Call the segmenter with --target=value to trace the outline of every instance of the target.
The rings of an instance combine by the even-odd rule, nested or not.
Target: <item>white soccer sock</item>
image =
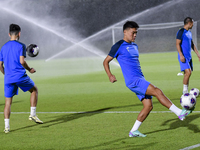
[[[142,123],[143,122],[141,122],[137,120],[136,119],[134,126],[133,124],[133,129],[132,127],[131,132],[133,132],[137,130],[138,130],[138,129]]]
[[[9,121],[9,119],[4,119],[5,124],[5,128],[10,128]]]
[[[184,93],[188,93],[188,85],[183,84],[183,91]]]
[[[170,110],[176,114],[178,116],[181,114],[182,110],[177,107],[176,107],[173,103],[169,109]]]
[[[30,115],[32,116],[36,116],[36,107],[31,107],[31,110]]]

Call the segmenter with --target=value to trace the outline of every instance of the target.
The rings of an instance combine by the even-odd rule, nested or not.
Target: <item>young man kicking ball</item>
[[[13,96],[18,94],[18,87],[22,89],[24,92],[29,91],[31,94],[30,100],[31,110],[29,118],[29,120],[33,120],[37,123],[43,123],[36,115],[36,108],[38,97],[38,90],[35,84],[34,83],[26,73],[26,69],[27,70],[31,73],[35,73],[36,72],[34,68],[30,68],[24,59],[25,59],[26,55],[26,46],[18,41],[20,37],[21,33],[21,29],[18,25],[14,24],[10,24],[9,31],[10,41],[3,45],[0,52],[0,69],[1,71],[4,75],[4,83],[5,103],[4,114],[5,128],[4,132],[6,133],[10,132],[10,128],[9,121],[11,111],[11,107]]]
[[[149,82],[145,80],[144,76],[141,70],[139,59],[139,55],[138,48],[137,44],[134,43],[137,34],[137,30],[139,27],[137,23],[132,21],[128,21],[124,24],[123,28],[124,38],[113,45],[108,55],[105,59],[103,63],[106,72],[109,78],[110,82],[114,83],[115,82],[117,81],[114,75],[111,73],[109,65],[110,61],[112,61],[114,57],[115,58],[117,59],[121,67],[122,72],[125,79],[126,86],[132,91],[136,94],[139,99],[143,104],[143,108],[139,114],[135,123],[133,127],[129,133],[129,137],[143,137],[147,136],[143,134],[138,131],[138,130],[143,121],[145,120],[152,109],[153,107],[152,100],[152,96],[155,96],[162,105],[166,107],[173,112],[178,116],[180,120],[184,120],[187,115],[191,113],[191,110],[182,109],[184,110],[182,110],[177,107],[165,96],[161,90],[153,85]]]

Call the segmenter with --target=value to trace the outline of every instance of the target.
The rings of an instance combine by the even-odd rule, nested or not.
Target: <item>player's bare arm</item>
[[[182,40],[176,39],[176,46],[178,53],[179,53],[181,62],[185,62],[185,58],[181,50],[181,49],[180,45],[181,41]]]
[[[35,73],[37,71],[33,68],[30,68],[26,62],[24,58],[24,56],[20,56],[20,62],[24,68],[30,72],[31,73]]]
[[[193,42],[192,40],[192,48],[197,55],[197,56],[199,59],[200,62],[200,55],[194,43]]]
[[[4,75],[4,68],[3,63],[4,62],[0,61],[0,70]]]
[[[105,59],[103,63],[104,68],[109,78],[110,82],[114,83],[115,82],[117,81],[115,76],[111,73],[109,64],[111,60],[112,62],[113,59],[114,58],[108,55]]]

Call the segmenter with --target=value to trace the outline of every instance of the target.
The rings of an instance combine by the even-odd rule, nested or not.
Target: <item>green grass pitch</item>
[[[40,60],[36,60],[27,61],[29,65],[38,71],[34,74],[29,74],[36,84],[39,90],[39,99],[37,108],[38,116],[45,124],[36,124],[28,120],[30,108],[29,100],[30,94],[19,91],[19,95],[14,97],[10,122],[11,132],[7,134],[3,133],[4,126],[3,113],[0,116],[0,149],[11,150],[25,150],[29,149],[34,150],[94,150],[178,150],[200,143],[200,105],[198,97],[195,112],[189,115],[184,121],[180,121],[175,114],[169,112],[169,110],[161,105],[156,98],[153,98],[154,107],[152,112],[140,127],[140,131],[148,136],[144,138],[129,138],[128,134],[134,123],[137,117],[138,113],[142,108],[142,104],[137,98],[125,85],[123,77],[120,68],[113,65],[111,67],[112,72],[116,77],[118,81],[115,83],[110,83],[106,74],[103,70],[102,59],[92,60],[93,64],[88,60],[88,64],[84,65],[85,59],[73,59],[69,60],[57,60],[46,62]],[[140,57],[141,66],[146,79],[156,86],[162,89],[166,96],[176,105],[181,108],[179,101],[182,91],[182,82],[183,76],[176,76],[180,71],[176,51],[169,53],[163,53],[141,54]],[[194,71],[191,77],[189,89],[195,87],[200,89],[200,63],[193,52]],[[3,112],[4,107],[3,80],[3,75],[0,75],[0,113]],[[95,72],[87,72],[95,69]],[[84,75],[79,73],[84,71]],[[75,113],[77,112],[85,112],[83,113]]]

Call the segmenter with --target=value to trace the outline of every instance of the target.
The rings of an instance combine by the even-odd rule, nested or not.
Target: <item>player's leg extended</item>
[[[4,113],[5,129],[4,132],[7,133],[10,131],[10,127],[9,122],[11,111],[12,97],[10,98],[5,98],[5,102]]]
[[[185,119],[185,115],[186,116],[192,112],[191,110],[182,109],[182,110],[175,106],[164,94],[160,89],[156,87],[151,84],[150,84],[147,89],[146,93],[147,95],[151,95],[155,96],[162,105],[166,107],[173,112],[178,116],[180,120],[184,120]]]
[[[150,83],[146,91],[146,95],[150,95],[154,96],[158,99],[161,104],[169,109],[171,107],[172,103],[164,94],[160,89],[151,84]]]

